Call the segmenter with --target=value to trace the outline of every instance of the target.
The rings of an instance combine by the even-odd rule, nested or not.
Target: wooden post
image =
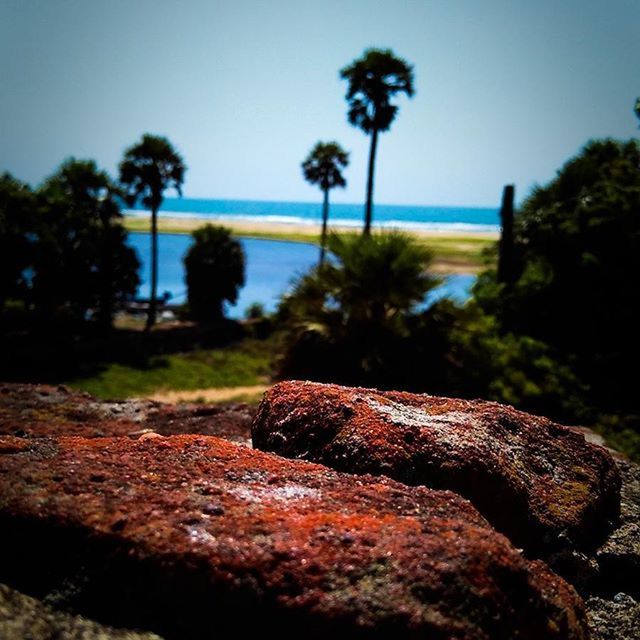
[[[502,203],[500,212],[501,224],[501,235],[499,243],[498,270],[497,277],[499,282],[504,284],[508,287],[512,286],[515,280],[514,266],[513,262],[514,244],[513,232],[514,222],[514,185],[506,185],[503,190]]]

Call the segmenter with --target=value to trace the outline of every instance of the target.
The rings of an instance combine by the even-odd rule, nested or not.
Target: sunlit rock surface
[[[612,457],[602,448],[586,442],[582,434],[544,419],[496,403],[463,400],[397,392],[388,392],[296,381],[277,384],[265,396],[252,427],[254,447],[292,458],[301,458],[324,464],[341,471],[388,476],[407,484],[449,489],[469,498],[486,518],[517,545],[532,550],[569,546],[581,548],[594,547],[618,522],[620,498],[620,475]]]
[[[583,604],[572,588],[540,562],[529,562],[504,537],[494,531],[467,501],[450,492],[408,486],[383,478],[340,474],[318,465],[283,459],[213,437],[183,436],[140,438],[24,438],[9,436],[0,438],[0,579],[39,594],[58,593],[57,605],[121,627],[150,629],[170,638],[240,637],[254,628],[286,637],[325,638],[328,633],[351,638],[587,638]]]

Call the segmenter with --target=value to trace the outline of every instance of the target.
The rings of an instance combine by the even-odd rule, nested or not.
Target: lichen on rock
[[[87,394],[63,386],[5,383],[0,383],[0,435],[13,435],[31,437],[56,436],[104,437],[113,436],[125,436],[136,438],[156,432],[160,435],[169,435],[181,433],[195,433],[223,437],[241,444],[250,444],[250,425],[254,412],[245,404],[209,405],[184,403],[175,405],[140,399],[100,401]]]
[[[619,517],[620,477],[614,461],[604,449],[586,442],[584,436],[574,430],[500,404],[314,383],[290,381],[276,384],[265,396],[252,425],[253,444],[257,448],[293,458],[300,458],[324,464],[340,471],[386,475],[407,484],[450,489],[471,500],[487,519],[515,543],[533,552],[561,547],[591,548],[598,544],[614,526]]]
[[[0,577],[45,592],[70,579],[75,586],[60,604],[101,620],[116,617],[120,626],[150,629],[170,638],[242,635],[256,628],[288,637],[412,638],[416,637],[493,639],[588,638],[584,607],[574,590],[540,561],[529,562],[464,499],[450,492],[407,486],[385,478],[341,474],[319,465],[288,460],[209,436],[170,436],[143,440],[127,438],[33,438],[21,449],[12,440],[0,455],[0,526],[5,540],[0,550]]]

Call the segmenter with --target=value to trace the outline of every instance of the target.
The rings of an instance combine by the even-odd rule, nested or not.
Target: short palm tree
[[[349,122],[371,136],[366,197],[364,233],[368,235],[371,228],[374,173],[376,151],[379,132],[388,131],[397,113],[398,107],[391,103],[391,98],[398,93],[404,93],[410,97],[414,94],[413,78],[413,67],[404,60],[395,56],[391,50],[370,48],[362,56],[340,71],[341,78],[348,81],[348,88],[346,98],[349,106],[348,115]]]
[[[126,198],[130,207],[140,202],[151,211],[151,293],[146,327],[147,331],[155,324],[157,303],[158,258],[157,235],[157,213],[163,201],[164,191],[173,187],[180,196],[186,168],[181,157],[166,138],[145,134],[139,142],[127,149],[120,165],[120,180],[126,191]]]
[[[321,267],[317,267],[298,279],[291,292],[282,299],[279,311],[285,330],[285,351],[282,361],[282,374],[296,377],[315,377],[318,373],[323,379],[360,384],[370,380],[367,372],[384,370],[390,354],[401,341],[410,335],[412,322],[430,291],[440,283],[440,279],[429,272],[431,252],[411,238],[397,233],[364,235],[329,235],[328,247],[335,259]]]
[[[348,153],[343,150],[337,142],[318,142],[310,152],[302,164],[303,175],[310,184],[318,185],[324,194],[322,217],[322,231],[320,257],[320,264],[323,264],[326,250],[327,226],[329,211],[329,191],[336,187],[344,188],[347,184],[340,170],[348,167]]]

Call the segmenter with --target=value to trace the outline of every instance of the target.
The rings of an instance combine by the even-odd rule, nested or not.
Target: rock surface
[[[28,583],[41,594],[57,594],[57,603],[117,626],[147,628],[172,638],[241,636],[254,628],[288,637],[324,638],[328,632],[351,637],[514,638],[587,638],[583,605],[573,589],[540,562],[528,562],[464,500],[450,492],[405,486],[385,478],[343,475],[314,464],[283,459],[209,436],[179,436],[146,438],[24,438],[0,437],[0,578],[19,587]]]
[[[248,444],[250,440],[250,426],[254,410],[244,404],[219,405],[185,404],[174,405],[145,400],[100,401],[87,394],[62,386],[32,385],[0,383],[0,435],[35,436],[76,436],[89,437],[122,436],[138,437],[145,432],[155,432],[165,435],[188,433],[219,436],[242,444]]]
[[[592,640],[637,640],[640,636],[640,605],[631,596],[621,593],[615,595],[611,600],[598,597],[591,597],[588,601],[588,616]]]
[[[607,585],[609,590],[613,589],[633,594],[636,598],[640,598],[640,467],[626,460],[619,459],[617,462],[622,478],[620,526],[614,531],[597,550],[596,555],[599,568],[599,579],[600,583]],[[638,633],[640,638],[640,624]]]
[[[613,459],[605,450],[589,443],[576,431],[496,403],[443,398],[398,392],[386,392],[296,381],[279,383],[266,393],[252,426],[253,445],[257,448],[292,458],[300,458],[324,464],[341,471],[388,476],[407,484],[449,489],[467,497],[496,528],[509,536],[516,545],[535,551],[566,546],[588,548],[601,541],[619,519],[620,477]]]
[[[33,598],[0,584],[0,637],[4,640],[141,640],[161,640],[156,634],[111,628],[81,617],[58,611]]]

